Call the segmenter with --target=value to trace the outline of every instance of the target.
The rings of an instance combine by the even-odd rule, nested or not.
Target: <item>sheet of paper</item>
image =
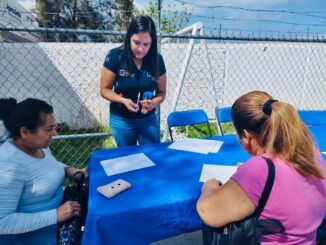
[[[201,175],[199,180],[200,182],[204,182],[210,179],[214,178],[221,181],[224,184],[237,170],[237,166],[218,165],[204,164],[202,170]]]
[[[104,160],[100,161],[100,162],[104,169],[107,175],[110,176],[130,171],[144,168],[154,166],[156,165],[143,153],[137,153],[139,154],[135,154],[121,157],[112,159]]]
[[[200,139],[188,139],[184,140],[176,141],[171,144],[170,144],[168,148],[178,150],[194,152],[198,153],[207,154],[211,152],[217,153],[224,142],[220,141],[210,140]]]
[[[215,141],[215,144],[212,148],[210,152],[213,153],[217,153],[220,149],[223,144],[223,141]]]
[[[322,152],[321,153],[325,155],[326,155],[326,151]]]

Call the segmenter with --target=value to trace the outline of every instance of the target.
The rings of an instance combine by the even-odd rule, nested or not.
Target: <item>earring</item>
[[[249,143],[247,138],[244,138],[243,141],[244,144],[248,145],[248,143]]]

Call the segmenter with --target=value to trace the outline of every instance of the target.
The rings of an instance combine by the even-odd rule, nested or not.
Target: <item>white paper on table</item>
[[[117,158],[105,160],[100,161],[100,162],[104,169],[107,175],[110,176],[130,171],[144,168],[154,166],[156,165],[143,153],[136,153],[138,154],[134,154]]]
[[[199,180],[200,182],[204,182],[210,179],[214,178],[221,181],[223,184],[228,181],[231,176],[236,172],[238,167],[236,166],[218,165],[204,164],[202,170],[201,175]]]
[[[184,140],[176,141],[169,145],[168,148],[178,150],[194,152],[198,153],[207,154],[211,152],[217,153],[222,145],[224,141],[207,140],[203,139],[188,139]]]
[[[223,141],[215,141],[215,144],[212,148],[210,152],[213,153],[217,153],[220,149],[223,144]]]

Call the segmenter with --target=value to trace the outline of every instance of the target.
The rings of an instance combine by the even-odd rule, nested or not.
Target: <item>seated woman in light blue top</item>
[[[70,177],[78,170],[73,167],[70,167],[56,160],[52,155],[48,147],[54,135],[56,135],[55,124],[55,119],[53,113],[53,108],[44,101],[35,99],[27,99],[19,103],[14,99],[0,99],[0,117],[11,138],[0,146],[0,244],[4,245],[8,244],[24,244],[28,245],[33,244],[56,244],[56,224],[69,219],[74,216],[79,215],[80,207],[79,202],[69,201],[62,204],[63,196],[62,184],[65,174]]]

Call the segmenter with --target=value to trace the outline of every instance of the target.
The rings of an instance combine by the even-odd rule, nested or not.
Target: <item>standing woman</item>
[[[166,94],[166,71],[164,62],[162,57],[157,50],[157,41],[155,25],[152,19],[148,16],[138,16],[133,19],[128,28],[126,36],[122,46],[110,50],[106,57],[101,71],[100,90],[101,96],[111,102],[110,107],[110,127],[113,135],[118,146],[123,146],[140,144],[155,143],[160,142],[160,132],[159,127],[155,113],[155,108],[163,102]]]
[[[326,168],[324,160],[316,148],[308,130],[293,107],[287,103],[275,100],[267,93],[259,91],[253,91],[242,96],[236,100],[231,109],[232,120],[240,143],[245,150],[253,156],[244,164],[238,170],[223,186],[219,186],[218,181],[214,179],[207,181],[203,186],[201,196],[197,204],[197,209],[200,216],[205,223],[214,227],[222,227],[228,223],[241,220],[252,214],[255,210],[265,185],[268,174],[268,167],[264,157],[272,159],[275,167],[275,180],[268,200],[264,209],[260,215],[260,219],[269,219],[278,220],[285,228],[284,233],[265,235],[261,237],[261,244],[300,244],[304,245],[311,244],[316,244],[316,232],[324,217],[326,206]]]
[[[41,100],[29,98],[19,103],[11,97],[10,99],[0,99],[0,119],[3,121],[10,138],[0,146],[0,244],[5,245],[19,244],[28,245],[33,244],[52,245],[56,245],[56,224],[69,219],[74,216],[79,215],[80,209],[79,203],[74,201],[68,201],[62,204],[63,198],[63,190],[61,185],[63,181],[65,174],[69,177],[73,176],[77,169],[66,165],[56,160],[51,153],[48,147],[52,139],[56,134],[55,125],[55,120],[52,106]]]

